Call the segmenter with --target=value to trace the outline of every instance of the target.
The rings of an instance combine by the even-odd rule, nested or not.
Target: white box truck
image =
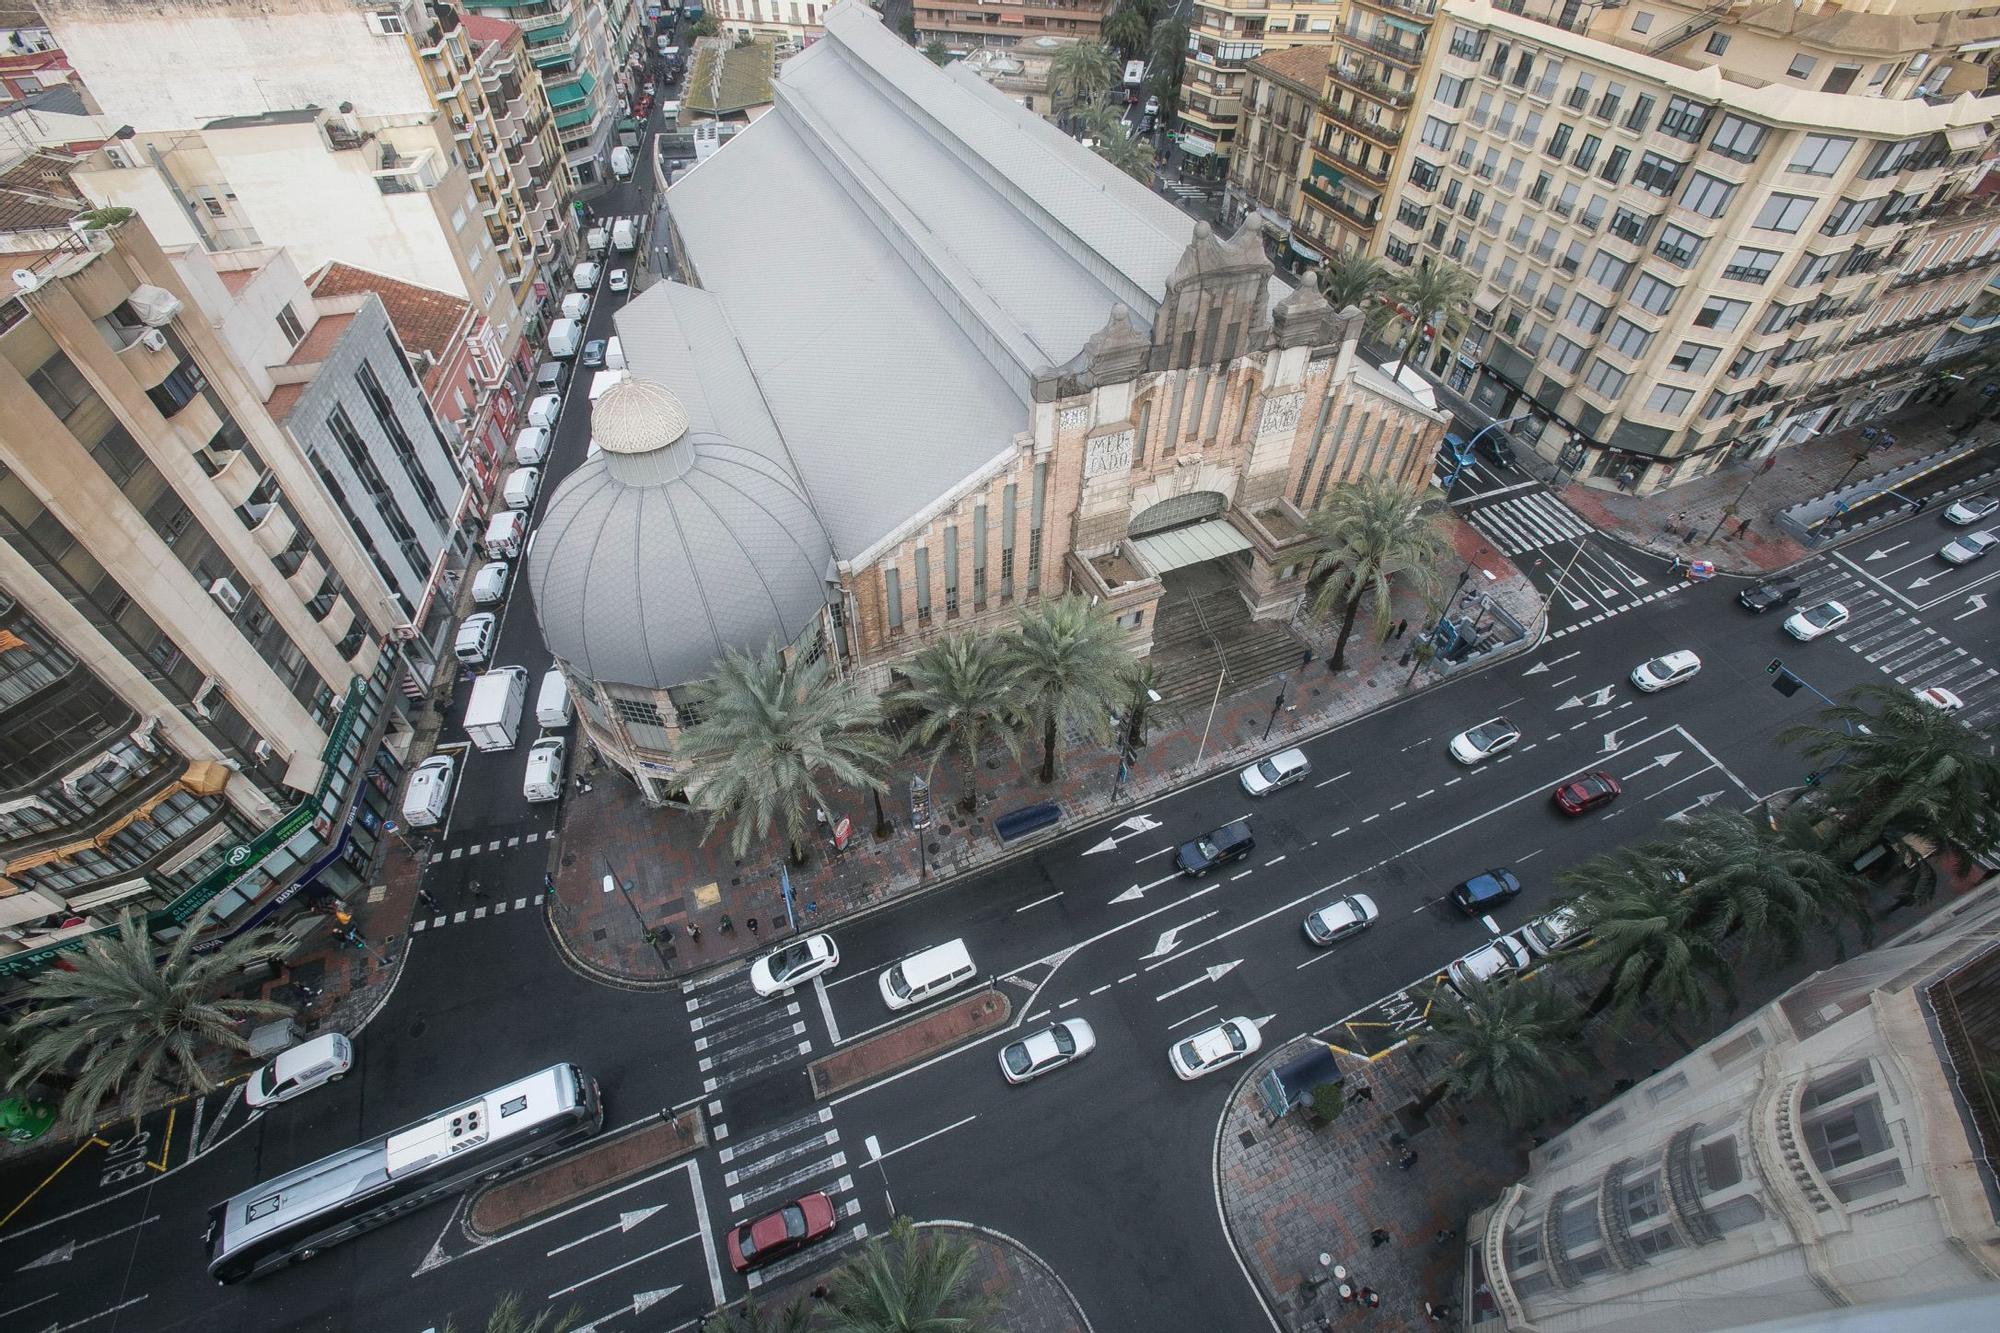
[[[580,292],[572,292],[564,297],[561,306],[561,316],[581,323],[586,320],[590,305],[590,297]]]
[[[586,231],[586,242],[588,251],[594,255],[601,254],[607,246],[609,237],[607,229],[601,225],[593,225]]]
[[[622,369],[616,370],[606,369],[595,372],[590,390],[589,397],[593,403],[611,386],[627,379],[628,371]]]
[[[547,346],[550,355],[560,358],[567,358],[573,356],[579,344],[580,326],[575,319],[562,318],[555,321],[550,327]]]
[[[632,150],[621,145],[613,148],[610,153],[610,163],[613,174],[618,180],[629,180],[632,174],[634,165],[634,156]]]
[[[548,729],[563,729],[570,724],[572,716],[572,703],[565,679],[560,669],[551,669],[544,674],[538,690],[536,711],[538,723]]]
[[[636,248],[637,236],[637,219],[633,217],[620,217],[613,223],[612,244],[615,250],[623,252],[631,252]]]
[[[511,559],[519,556],[527,534],[527,517],[521,510],[506,509],[491,516],[482,540],[482,549],[489,559]]]
[[[482,673],[475,682],[467,705],[464,725],[468,738],[481,751],[504,751],[513,749],[518,739],[530,674],[521,666],[505,666]]]
[[[594,289],[599,279],[601,271],[600,267],[596,262],[585,261],[575,265],[572,274],[574,287],[579,291],[588,291]]]

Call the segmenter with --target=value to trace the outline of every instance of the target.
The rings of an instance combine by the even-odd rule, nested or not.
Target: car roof
[[[1191,1035],[1188,1041],[1194,1045],[1198,1058],[1205,1063],[1234,1052],[1235,1048],[1231,1041],[1225,1024],[1219,1024]]]
[[[1678,667],[1698,660],[1697,655],[1690,650],[1676,650],[1659,655],[1659,660],[1667,664],[1671,667]]]
[[[276,1078],[281,1081],[294,1077],[299,1073],[334,1057],[340,1034],[325,1033],[283,1051],[272,1062]]]

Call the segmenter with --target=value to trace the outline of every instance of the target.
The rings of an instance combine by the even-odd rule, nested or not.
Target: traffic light
[[[1782,659],[1772,659],[1766,668],[1768,674],[1775,674],[1781,670],[1782,666]]]
[[[1804,782],[1805,787],[1809,789],[1818,786],[1822,779],[1822,773],[1818,770],[1814,770],[1806,775]]]

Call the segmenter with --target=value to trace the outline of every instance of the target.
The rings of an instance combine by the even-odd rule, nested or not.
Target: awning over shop
[[[1293,253],[1302,260],[1309,263],[1322,264],[1326,262],[1326,257],[1317,251],[1301,243],[1295,235],[1287,238],[1289,246]]]
[[[1251,541],[1226,520],[1217,519],[1197,523],[1134,539],[1133,543],[1152,573],[1159,574],[1237,553],[1251,548]]]
[[[1328,188],[1339,188],[1346,178],[1340,171],[1315,157],[1311,165],[1311,177],[1317,182]]]
[[[1183,155],[1190,157],[1206,157],[1212,155],[1215,150],[1215,144],[1211,141],[1192,134],[1183,134],[1178,142]]]

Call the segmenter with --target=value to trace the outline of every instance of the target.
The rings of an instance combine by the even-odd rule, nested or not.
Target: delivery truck
[[[608,230],[601,225],[593,225],[586,230],[586,243],[588,251],[593,255],[601,255],[607,246],[609,237]]]
[[[575,319],[560,318],[550,326],[547,349],[552,356],[560,358],[570,357],[576,352],[580,337],[580,326]]]
[[[529,673],[521,666],[504,666],[482,673],[475,682],[467,705],[464,725],[468,738],[481,751],[504,751],[513,749],[518,738],[529,682]]]
[[[629,253],[635,249],[637,241],[637,219],[633,217],[620,217],[613,223],[612,244],[615,250]]]
[[[634,155],[631,149],[621,145],[611,149],[610,163],[613,174],[618,180],[630,180],[634,166]]]
[[[576,321],[580,324],[586,320],[590,305],[590,297],[581,292],[571,292],[564,297],[561,306],[561,317]]]

